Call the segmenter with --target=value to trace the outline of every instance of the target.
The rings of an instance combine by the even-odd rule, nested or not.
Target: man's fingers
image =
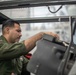
[[[58,34],[51,32],[51,35],[55,37],[59,38]]]
[[[60,37],[55,33],[51,32],[45,32],[45,34],[51,35],[58,38]]]

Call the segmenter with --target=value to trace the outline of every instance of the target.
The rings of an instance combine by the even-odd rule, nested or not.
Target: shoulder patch
[[[23,61],[23,57],[21,56],[20,55],[20,60]]]

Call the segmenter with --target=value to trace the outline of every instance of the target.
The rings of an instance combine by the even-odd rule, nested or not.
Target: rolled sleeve
[[[11,59],[19,57],[22,55],[28,54],[27,53],[27,51],[25,46],[23,42],[23,41],[19,43],[9,44],[8,43],[0,44],[0,59]]]

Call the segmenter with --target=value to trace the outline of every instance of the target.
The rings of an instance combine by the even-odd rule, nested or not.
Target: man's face
[[[19,25],[15,23],[13,28],[12,26],[9,30],[9,37],[10,43],[14,43],[19,41],[22,35],[21,33],[21,29]]]

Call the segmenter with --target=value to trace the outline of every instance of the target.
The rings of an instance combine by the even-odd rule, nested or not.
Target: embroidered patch
[[[16,75],[18,74],[12,73],[10,74],[12,75]]]
[[[20,60],[23,61],[23,57],[21,56],[20,55]]]
[[[13,73],[11,73],[11,75],[16,75]]]

